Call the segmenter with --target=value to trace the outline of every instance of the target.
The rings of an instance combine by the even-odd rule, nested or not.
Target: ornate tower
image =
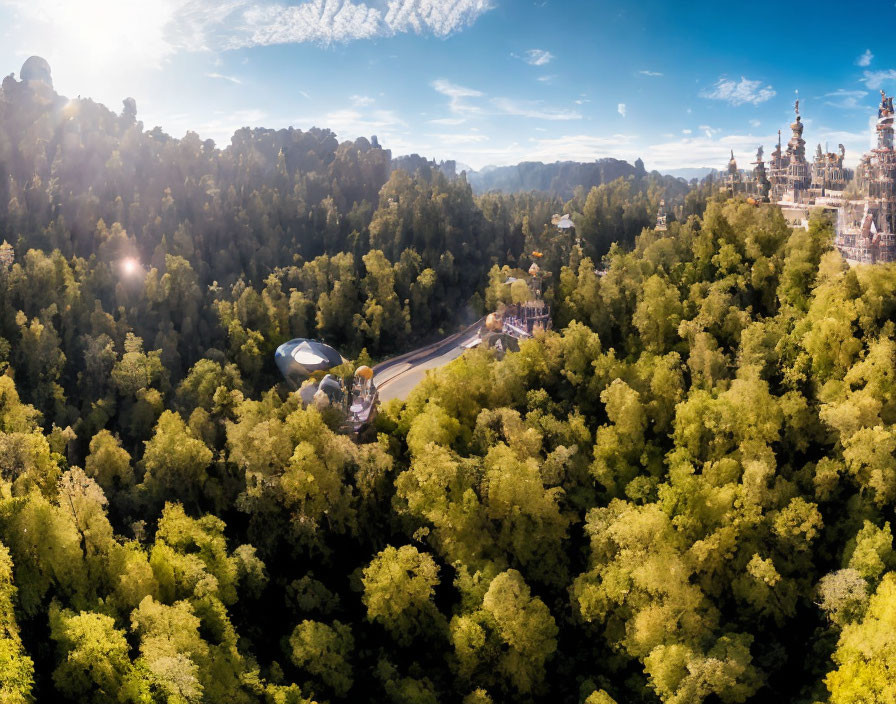
[[[799,109],[799,100],[797,100],[794,107],[795,111],[795,120],[790,126],[792,130],[792,136],[787,146],[788,163],[787,170],[787,190],[792,192],[794,202],[798,202],[801,196],[800,192],[808,188],[811,182],[809,166],[805,157],[805,141],[802,137],[804,126],[801,120]]]
[[[857,170],[858,182],[864,197],[859,201],[848,201],[841,210],[836,241],[836,246],[846,259],[862,262],[896,261],[896,152],[894,148],[894,116],[893,99],[881,91],[881,102],[878,109],[876,128],[877,136],[877,147],[863,157]]]
[[[782,198],[787,185],[787,171],[789,159],[788,155],[782,151],[781,132],[782,131],[778,130],[778,141],[776,147],[771,156],[768,175],[771,188],[770,193],[770,199],[774,202],[779,202]]]
[[[878,121],[877,125],[878,141],[877,151],[882,152],[888,150],[892,150],[894,145],[894,130],[893,123],[894,117],[893,98],[886,96],[885,92],[881,89],[881,103],[878,110]]]
[[[737,194],[743,191],[743,184],[741,176],[739,172],[735,158],[732,150],[727,169],[728,173],[726,180],[726,188],[732,196]]]
[[[763,155],[764,151],[762,146],[759,146],[757,150],[756,159],[753,163],[755,167],[753,172],[757,195],[764,202],[768,202],[771,184],[767,176],[765,164],[763,160]]]

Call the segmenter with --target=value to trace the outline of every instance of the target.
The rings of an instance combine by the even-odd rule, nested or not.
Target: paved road
[[[394,398],[404,399],[417,384],[424,378],[427,371],[441,367],[460,356],[465,350],[465,345],[476,339],[483,320],[481,320],[463,331],[437,342],[384,362],[374,367],[374,381],[379,392],[380,401],[385,402]]]

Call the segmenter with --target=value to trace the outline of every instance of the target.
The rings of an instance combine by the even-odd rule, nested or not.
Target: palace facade
[[[876,127],[877,147],[863,156],[855,173],[844,166],[845,149],[841,143],[836,152],[826,152],[818,144],[812,163],[807,160],[798,100],[795,104],[795,120],[790,126],[792,133],[786,147],[782,147],[780,130],[777,145],[768,162],[763,161],[763,148],[759,147],[752,174],[746,175],[739,170],[732,152],[723,189],[732,195],[744,195],[760,202],[770,202],[779,206],[790,226],[807,228],[810,209],[821,208],[833,213],[836,223],[835,246],[848,261],[869,263],[896,261],[896,152],[894,148],[894,114],[893,99],[881,91],[881,102],[878,110]]]

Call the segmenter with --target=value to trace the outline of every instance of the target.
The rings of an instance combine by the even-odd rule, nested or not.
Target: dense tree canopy
[[[14,246],[15,263],[0,267],[0,701],[159,702],[557,702],[586,703],[892,702],[896,613],[896,557],[891,527],[896,519],[896,268],[890,265],[848,267],[831,246],[832,226],[815,215],[807,231],[789,229],[777,208],[723,200],[704,185],[683,197],[669,182],[641,172],[560,198],[538,193],[476,195],[452,169],[410,159],[393,169],[390,154],[362,139],[340,144],[328,130],[240,130],[227,148],[142,128],[131,105],[119,116],[87,100],[68,101],[8,77],[0,96],[0,234]],[[317,336],[368,362],[525,294],[505,281],[527,267],[538,250],[556,326],[500,358],[488,349],[473,349],[423,381],[406,400],[387,403],[363,443],[340,433],[338,418],[303,404],[277,377],[271,358],[276,345],[294,336]],[[649,228],[661,197],[679,217],[662,233]],[[571,212],[575,234],[550,227],[555,212]]]

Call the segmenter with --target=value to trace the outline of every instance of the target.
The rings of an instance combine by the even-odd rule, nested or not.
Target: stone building
[[[732,149],[730,159],[728,163],[727,172],[724,189],[732,196],[745,193],[746,189],[745,187],[746,183],[742,175],[739,170]]]
[[[893,99],[881,91],[881,99],[875,128],[877,136],[877,146],[862,157],[856,175],[856,185],[863,197],[845,201],[839,211],[835,245],[844,257],[850,262],[888,262],[896,260],[896,208],[896,152],[894,148],[894,114]]]
[[[823,152],[819,144],[814,161],[810,164],[806,158],[805,141],[803,137],[804,126],[800,113],[799,100],[794,105],[795,119],[790,126],[792,133],[785,149],[782,143],[779,129],[777,146],[772,153],[767,166],[763,159],[763,148],[759,148],[751,177],[744,183],[742,192],[761,202],[777,203],[790,227],[808,228],[810,209],[821,208],[836,213],[843,205],[844,191],[852,176],[852,172],[844,166],[845,150],[841,144],[838,153]],[[739,192],[731,190],[732,194]]]
[[[838,153],[829,152],[823,153],[820,143],[816,150],[815,159],[811,167],[811,178],[810,193],[812,197],[837,197],[842,195],[852,175],[849,169],[844,168],[845,148],[842,144],[838,145]]]
[[[753,175],[753,195],[761,202],[769,202],[770,198],[771,183],[768,178],[765,165],[763,158],[764,149],[761,145],[757,150],[756,161],[752,162],[754,166]]]
[[[805,156],[805,141],[802,136],[804,127],[799,110],[799,100],[797,100],[794,107],[795,111],[795,120],[791,125],[792,135],[787,146],[787,166],[784,199],[794,202],[804,202],[807,198],[806,192],[811,184],[810,168]]]
[[[782,198],[786,189],[787,184],[788,156],[782,151],[781,132],[779,129],[778,134],[778,142],[775,149],[772,153],[768,166],[768,177],[770,184],[770,198],[771,202],[779,202]]]

